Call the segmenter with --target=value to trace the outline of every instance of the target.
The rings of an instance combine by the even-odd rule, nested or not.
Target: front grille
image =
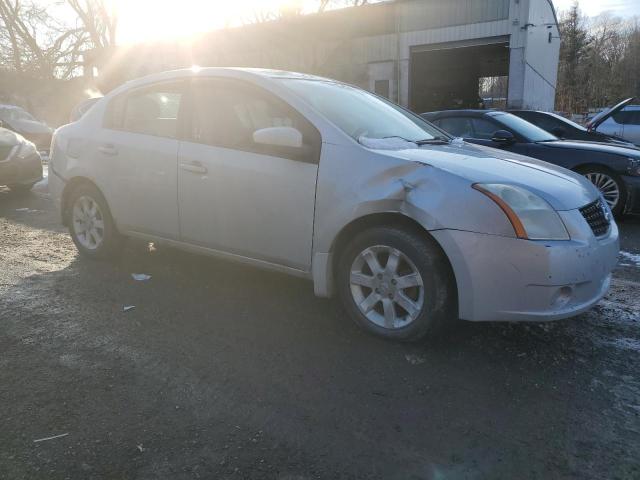
[[[605,235],[609,229],[611,221],[608,208],[604,205],[603,200],[600,199],[579,209],[592,230],[595,236],[598,237]]]

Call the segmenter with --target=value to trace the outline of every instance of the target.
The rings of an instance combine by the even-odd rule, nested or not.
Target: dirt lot
[[[445,340],[409,346],[384,342],[361,333],[332,302],[315,298],[309,282],[161,248],[151,252],[147,245],[132,243],[117,264],[82,262],[45,196],[37,194],[17,198],[0,188],[0,478],[5,479],[326,479],[591,479],[640,479],[640,220],[621,224],[623,255],[610,296],[592,311],[575,319],[549,324],[460,324]],[[148,282],[134,282],[132,272],[153,275]],[[48,441],[34,440],[66,434]]]

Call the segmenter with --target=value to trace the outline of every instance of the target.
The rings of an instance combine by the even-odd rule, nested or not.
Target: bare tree
[[[67,2],[82,22],[82,26],[88,36],[90,43],[93,48],[102,48],[112,46],[116,44],[116,36],[118,20],[114,7],[109,8],[104,0],[67,0]]]
[[[77,65],[77,61],[84,43],[84,36],[82,28],[76,28],[65,25],[50,15],[45,7],[32,2],[23,2],[19,0],[0,0],[0,45],[4,54],[3,63],[12,70],[19,73],[26,72],[35,76],[52,78],[56,76],[67,77]]]

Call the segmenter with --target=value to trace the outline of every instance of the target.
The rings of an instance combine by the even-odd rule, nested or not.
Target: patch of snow
[[[621,251],[619,255],[620,257],[620,264],[623,266],[631,266],[640,267],[640,254],[634,254],[629,252]]]

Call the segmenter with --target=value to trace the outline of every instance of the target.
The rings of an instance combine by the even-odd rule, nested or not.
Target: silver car
[[[81,255],[100,259],[118,252],[124,237],[134,237],[276,270],[311,280],[318,297],[339,296],[350,316],[364,329],[390,339],[417,340],[458,318],[473,321],[545,321],[574,316],[594,306],[607,292],[618,252],[618,229],[596,188],[580,175],[540,161],[454,139],[412,113],[366,91],[332,80],[293,73],[263,70],[209,68],[161,73],[127,83],[97,102],[78,122],[62,127],[54,135],[49,187]]]

